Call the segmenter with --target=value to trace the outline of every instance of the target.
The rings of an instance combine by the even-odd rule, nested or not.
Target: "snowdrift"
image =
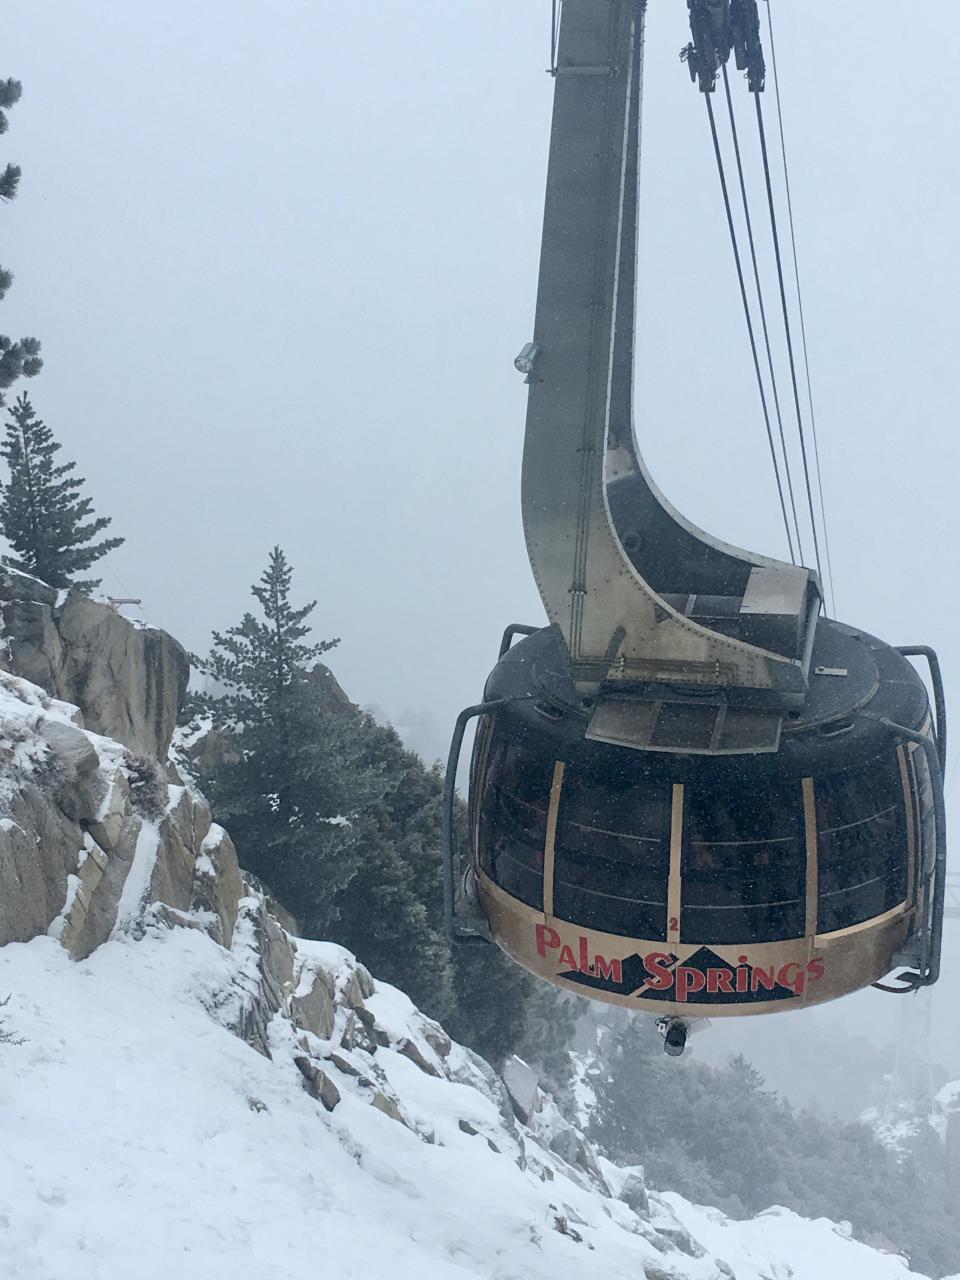
[[[138,933],[118,936],[78,963],[50,936],[0,948],[0,992],[11,992],[5,1024],[23,1043],[0,1045],[0,1273],[9,1280],[210,1280],[313,1280],[317,1276],[371,1280],[572,1280],[595,1274],[616,1280],[910,1280],[905,1264],[850,1240],[842,1227],[775,1209],[750,1222],[736,1222],[674,1196],[649,1195],[649,1215],[641,1217],[615,1196],[618,1172],[604,1162],[605,1187],[549,1149],[549,1135],[516,1121],[503,1086],[487,1065],[450,1040],[397,990],[372,981],[350,954],[332,945],[297,942],[296,988],[303,1001],[318,982],[333,994],[330,1034],[321,1039],[278,1010],[266,1026],[270,1058],[233,1033],[261,980],[255,936],[262,900],[251,896],[242,903],[234,950],[228,951],[201,931],[145,919]]]

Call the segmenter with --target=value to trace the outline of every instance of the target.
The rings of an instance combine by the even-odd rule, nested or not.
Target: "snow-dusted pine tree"
[[[28,337],[15,341],[6,335],[0,335],[0,406],[4,403],[3,393],[21,376],[35,376],[43,365],[39,355],[40,343],[36,338]],[[6,111],[18,102],[22,93],[22,86],[19,81],[9,78],[0,82],[0,134],[4,133],[8,127]],[[16,196],[22,171],[19,166],[8,162],[0,174],[0,202],[10,201]],[[0,300],[5,296],[13,281],[13,274],[7,269],[0,266]]]
[[[263,617],[247,612],[239,624],[214,635],[210,656],[198,663],[214,690],[196,698],[194,710],[209,715],[222,740],[215,765],[201,774],[201,782],[236,843],[244,866],[263,877],[280,901],[312,932],[328,931],[336,915],[334,898],[354,873],[357,856],[352,826],[357,816],[382,796],[387,785],[381,769],[365,761],[361,713],[349,705],[333,715],[324,696],[323,682],[312,673],[318,656],[337,645],[336,639],[310,643],[308,618],[316,602],[294,608],[290,600],[292,571],[281,548],[274,547],[259,584],[251,587]]]
[[[125,540],[119,537],[93,541],[111,522],[108,517],[94,517],[91,498],[80,496],[84,478],[71,475],[77,465],[73,462],[55,463],[55,456],[61,448],[47,425],[36,414],[28,398],[22,394],[10,410],[0,451],[9,468],[9,478],[0,491],[0,530],[16,554],[4,557],[4,562],[55,587],[77,586],[87,588],[99,585],[99,580],[81,580],[76,577]]]
[[[443,776],[405,748],[396,732],[358,711],[340,691],[331,698],[331,674],[315,660],[339,642],[309,643],[309,619],[314,603],[295,608],[290,602],[291,570],[282,551],[275,547],[258,586],[252,588],[263,617],[246,614],[238,625],[214,636],[211,655],[198,663],[213,688],[193,700],[192,712],[209,715],[213,730],[195,761],[201,785],[236,844],[242,866],[260,875],[309,936],[328,937],[351,948],[384,979],[403,987],[429,1015],[449,1020],[450,1031],[496,1063],[515,1050],[538,1064],[547,1052],[560,1057],[560,1043],[573,1028],[551,994],[493,946],[452,948],[443,930],[441,844]],[[465,828],[466,806],[457,801],[457,822]]]

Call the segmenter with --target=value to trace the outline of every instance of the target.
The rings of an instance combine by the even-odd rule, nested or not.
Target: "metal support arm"
[[[448,757],[445,779],[442,818],[442,853],[444,869],[444,918],[446,935],[453,940],[474,940],[478,935],[457,930],[455,920],[456,889],[458,852],[455,846],[454,813],[456,778],[463,739],[467,724],[473,718],[494,713],[505,704],[505,698],[474,705],[462,710],[456,721]]]

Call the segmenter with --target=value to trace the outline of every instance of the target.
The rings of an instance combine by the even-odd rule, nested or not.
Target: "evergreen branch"
[[[111,522],[109,517],[94,517],[92,500],[80,494],[81,478],[62,478],[76,466],[72,461],[56,466],[52,460],[61,447],[46,424],[38,418],[27,396],[21,395],[9,412],[9,419],[0,452],[9,467],[10,479],[0,492],[0,529],[14,551],[5,562],[56,587],[74,587],[88,590],[100,584],[100,579],[80,579],[76,577],[125,540],[120,537],[107,538],[88,546]],[[4,360],[12,357],[17,345],[0,337],[0,371]],[[36,340],[28,340],[32,345],[27,350],[37,350]]]
[[[0,175],[0,200],[9,201],[16,197],[21,175],[21,169],[19,165],[8,163]]]
[[[9,109],[20,100],[22,93],[22,82],[11,78],[4,80],[0,80],[0,108],[5,109]]]

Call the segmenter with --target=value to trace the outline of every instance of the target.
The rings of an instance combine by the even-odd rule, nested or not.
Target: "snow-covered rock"
[[[134,752],[165,760],[187,682],[190,664],[185,650],[171,636],[159,629],[137,625],[106,604],[73,590],[58,604],[56,592],[42,582],[11,570],[0,571],[0,604],[8,670],[41,687],[49,695],[74,704],[81,710],[86,729],[115,739]]]
[[[538,1108],[540,1098],[539,1081],[536,1072],[518,1056],[513,1055],[504,1063],[502,1077],[510,1097],[511,1103],[518,1118],[525,1123],[529,1122]]]
[[[218,921],[220,941],[226,941],[242,890],[235,854],[223,832],[210,843],[211,815],[202,797],[187,788],[169,785],[160,763],[129,752],[118,742],[80,728],[77,709],[51,697],[36,686],[0,670],[0,944],[28,940],[50,930],[76,958],[90,953],[117,929],[136,928],[143,908],[153,902],[182,913],[204,905]]]
[[[581,1280],[584,1275],[629,1280],[911,1280],[903,1262],[856,1243],[827,1221],[807,1222],[782,1209],[740,1223],[672,1196],[650,1196],[650,1219],[583,1180],[529,1128],[505,1120],[487,1066],[442,1036],[400,991],[371,979],[342,948],[287,938],[294,961],[288,989],[266,1027],[267,1057],[234,1034],[239,1010],[260,999],[264,959],[242,926],[230,951],[199,929],[172,927],[145,913],[139,938],[122,932],[77,963],[50,936],[0,948],[0,991],[11,993],[6,1025],[23,1043],[0,1045],[0,1144],[6,1176],[0,1179],[0,1274],[11,1280],[209,1280],[314,1280],[315,1275],[361,1280]],[[334,1026],[323,1038],[297,1024],[293,998],[323,973],[323,990],[336,992]],[[385,1043],[345,1044],[346,1024],[362,1007]],[[252,920],[257,904],[246,899],[239,920]]]

